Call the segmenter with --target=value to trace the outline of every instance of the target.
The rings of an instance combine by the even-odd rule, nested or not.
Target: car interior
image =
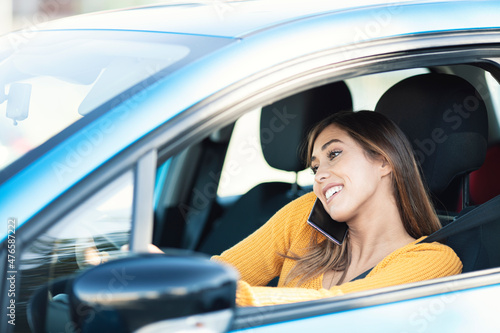
[[[463,216],[500,194],[500,159],[499,102],[498,73],[490,74],[480,67],[473,65],[455,65],[405,70],[376,74],[324,84],[272,102],[242,117],[236,122],[223,127],[171,157],[159,153],[155,195],[153,243],[163,249],[170,248],[201,252],[209,256],[218,254],[237,243],[264,224],[273,214],[290,201],[312,190],[312,173],[306,169],[300,154],[303,141],[313,125],[328,114],[342,110],[370,109],[384,114],[397,123],[410,140],[439,217],[444,226],[451,225]],[[451,235],[442,240],[453,248],[464,262],[464,272],[500,266],[500,250],[497,239],[500,232],[500,219],[495,217],[494,222],[468,228],[463,232]],[[29,290],[27,320],[32,332],[45,332],[47,323],[68,320],[67,302],[64,298],[64,284],[56,278],[85,267],[79,263],[59,274],[55,268],[41,274],[32,273],[37,280],[29,285],[40,285],[42,281],[55,280],[50,286]],[[121,239],[113,246],[118,249],[126,240]],[[60,261],[62,251],[60,245],[58,256],[52,263]],[[113,243],[112,237],[105,237],[104,242]],[[246,132],[237,141],[238,132]],[[376,91],[372,96],[365,95],[371,90]],[[99,250],[106,247],[96,243]]]
[[[260,139],[262,151],[265,161],[273,168],[290,172],[297,173],[304,169],[304,165],[299,154],[299,148],[302,140],[313,125],[333,112],[352,109],[352,101],[348,86],[343,82],[337,82],[318,87],[283,99],[262,108],[260,123]],[[275,213],[289,202],[310,191],[309,187],[302,188],[297,182],[292,183],[278,182],[268,182],[258,184],[236,200],[224,213],[213,222],[211,227],[198,246],[196,250],[207,254],[214,255],[221,253],[260,227]],[[283,113],[289,117],[290,121],[279,126],[273,125]],[[313,114],[306,110],[317,110]]]
[[[416,157],[420,164],[422,174],[443,226],[500,193],[500,187],[495,172],[499,159],[499,139],[494,132],[488,137],[492,121],[498,127],[498,120],[490,93],[486,89],[485,70],[471,65],[424,69],[417,73],[411,72],[402,75],[408,75],[390,86],[376,101],[372,108],[376,112],[383,113],[399,125],[414,146]],[[207,163],[196,163],[201,169],[187,177],[182,173],[177,176],[186,184],[186,180],[196,184],[189,198],[178,195],[180,202],[170,203],[163,213],[157,205],[156,216],[156,229],[164,231],[155,233],[155,244],[161,247],[180,247],[213,255],[218,254],[235,244],[263,224],[280,208],[292,200],[312,189],[311,184],[301,185],[297,184],[298,174],[304,167],[299,151],[306,134],[315,122],[324,117],[325,113],[353,109],[353,95],[346,82],[337,82],[293,95],[263,107],[260,123],[260,148],[266,163],[272,168],[294,172],[295,182],[272,181],[261,182],[246,192],[228,199],[218,197],[215,190],[206,190],[220,185],[216,177],[200,180],[207,173]],[[293,126],[283,126],[283,130],[275,130],[271,141],[267,139],[275,117],[273,111],[286,110],[301,120]],[[207,154],[207,146],[214,143],[210,136],[198,144],[203,154]],[[193,208],[188,215],[176,212],[180,207]],[[224,171],[208,169],[214,175],[219,175],[222,183]],[[176,158],[168,161],[172,165],[187,162]],[[178,226],[174,233],[163,225],[166,221],[171,226]],[[187,230],[194,225],[199,232],[195,236]],[[454,246],[469,248],[469,243]],[[474,77],[476,81],[468,81],[466,77]],[[311,116],[311,109],[320,111]],[[482,94],[474,85],[482,87]],[[226,134],[226,140],[231,141],[230,136]],[[160,196],[159,202],[167,202]],[[220,141],[219,145],[230,145]]]

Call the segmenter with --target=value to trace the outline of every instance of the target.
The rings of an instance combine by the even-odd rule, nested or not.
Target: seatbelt
[[[473,228],[482,225],[497,221],[500,222],[500,194],[488,201],[456,219],[437,231],[427,237],[419,243],[428,243],[436,241],[441,241],[451,236]]]
[[[442,228],[427,237],[418,243],[427,243],[444,240],[449,237],[475,227],[497,221],[500,223],[500,194],[485,203],[471,210],[465,214],[457,218]],[[373,268],[371,268],[353,279],[349,282],[365,278],[370,273]]]
[[[373,269],[375,267],[373,267],[369,269],[359,275],[353,279],[348,282],[351,282],[365,278]]]

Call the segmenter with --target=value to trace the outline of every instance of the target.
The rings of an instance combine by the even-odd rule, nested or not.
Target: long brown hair
[[[336,113],[319,122],[310,132],[304,149],[307,166],[311,167],[311,160],[314,143],[321,132],[332,124],[347,132],[364,150],[370,158],[384,158],[392,168],[392,175],[394,194],[400,215],[405,229],[411,237],[416,238],[428,235],[442,227],[431,202],[427,190],[421,178],[418,166],[411,146],[403,132],[390,120],[383,115],[372,111],[359,111],[357,112],[342,112]],[[300,257],[294,254],[286,256],[297,261],[287,277],[286,283],[300,277],[298,285],[329,270],[344,271],[339,283],[343,282],[350,260],[348,235],[341,246],[327,240],[321,240],[317,233],[313,232],[305,254]]]

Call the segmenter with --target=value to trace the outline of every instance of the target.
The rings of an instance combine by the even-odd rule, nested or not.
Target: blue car
[[[151,6],[84,15],[50,22],[36,29],[16,31],[0,37],[0,282],[0,332],[303,332],[321,330],[340,332],[499,332],[500,266],[500,111],[500,1],[300,1],[255,0],[230,2],[218,1]],[[464,264],[463,274],[306,302],[260,307],[235,307],[236,271],[208,259],[234,245],[260,227],[281,207],[311,190],[313,179],[297,152],[309,128],[320,119],[339,110],[369,110],[383,113],[397,123],[409,138],[444,228],[429,237],[452,247]],[[166,254],[149,253],[149,243],[160,247]]]

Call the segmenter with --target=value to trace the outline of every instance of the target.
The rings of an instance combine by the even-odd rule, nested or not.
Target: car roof
[[[451,1],[368,0],[346,1],[318,0],[305,2],[301,0],[257,0],[235,1],[209,0],[211,1],[188,2],[171,4],[146,6],[142,7],[102,12],[74,17],[68,20],[64,19],[52,22],[43,29],[100,29],[148,31],[215,36],[233,38],[240,38],[267,29],[318,15],[360,9],[393,6],[395,10],[403,4],[437,2],[449,2]]]

